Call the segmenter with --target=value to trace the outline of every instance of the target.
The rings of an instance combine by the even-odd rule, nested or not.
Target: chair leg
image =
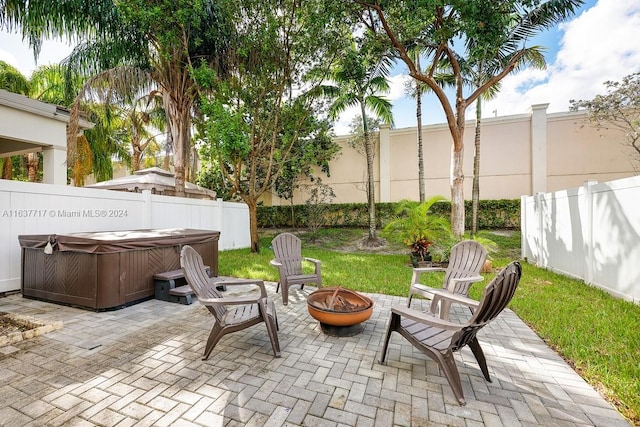
[[[492,382],[491,378],[490,378],[488,370],[485,356],[479,342],[475,336],[468,344],[474,355],[483,374],[485,378],[488,382]]]
[[[385,361],[391,334],[395,330],[396,330],[399,325],[400,320],[400,316],[392,312],[391,315],[385,336],[383,344],[382,353],[379,362],[384,365]]]
[[[277,294],[280,288],[281,283],[279,282],[277,282],[276,292]]]
[[[209,357],[213,349],[220,339],[224,334],[222,332],[223,328],[216,322],[212,328],[206,344],[204,354],[202,360],[207,360]]]
[[[448,321],[451,304],[450,302],[445,300],[441,300],[440,303],[440,318]]]
[[[274,356],[277,358],[281,357],[279,341],[277,330],[276,320],[272,316],[267,315],[265,319],[266,328],[271,342],[272,348],[274,352]]]
[[[450,385],[454,394],[460,405],[466,405],[466,401],[465,401],[460,377],[452,351],[447,351],[447,353],[443,354],[435,352],[434,356],[437,356],[437,361],[441,366],[446,378]]]
[[[285,283],[285,284],[282,285],[282,291],[283,303],[285,306],[288,305],[288,295],[289,285]]]
[[[280,350],[279,341],[277,333],[277,320],[275,308],[272,301],[261,299],[258,303],[259,307],[264,323],[265,323],[275,357],[280,357]],[[271,307],[272,315],[268,314],[267,305],[268,303]]]

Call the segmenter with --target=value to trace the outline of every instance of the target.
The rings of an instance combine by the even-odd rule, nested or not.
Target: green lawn
[[[634,423],[640,425],[640,306],[614,298],[602,291],[576,280],[523,263],[523,277],[510,307],[552,347],[572,365],[577,372],[617,407],[620,412]],[[366,253],[354,247],[353,242],[364,235],[362,230],[322,230],[316,242],[310,241],[306,232],[299,235],[303,240],[303,255],[322,260],[323,285],[328,286],[345,286],[358,291],[402,296],[407,294],[412,271],[408,266],[408,254]],[[277,281],[277,271],[268,264],[273,257],[269,244],[274,234],[264,231],[261,238],[261,253],[252,255],[247,249],[220,252],[219,274]],[[520,233],[509,234],[490,234],[490,238],[498,244],[500,250],[491,256],[495,267],[501,267],[520,256]],[[475,284],[470,295],[476,299],[480,298],[484,284],[488,283],[494,275],[486,274],[483,284]],[[434,275],[430,275],[428,284],[439,287],[442,279]]]

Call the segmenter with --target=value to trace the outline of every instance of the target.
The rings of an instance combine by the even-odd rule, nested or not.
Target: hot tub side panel
[[[23,260],[22,265],[22,292],[23,296],[56,301],[68,304],[89,307],[95,307],[97,288],[97,255],[84,253],[62,252],[55,252],[49,256],[40,249],[23,248],[22,253]]]
[[[118,308],[155,296],[153,275],[160,273],[180,269],[180,251],[186,241],[178,239],[165,239],[143,249],[130,249],[105,252],[85,252],[77,250],[54,250],[52,254],[45,254],[43,249],[49,236],[22,236],[22,292],[24,296],[100,310]],[[205,264],[209,265],[213,275],[218,276],[218,232],[212,232],[213,237],[204,242],[188,242],[202,257]]]
[[[98,295],[95,308],[105,309],[128,304],[153,297],[155,293],[153,275],[160,273],[180,269],[180,258],[181,245],[174,245],[140,250],[126,251],[114,254],[101,254],[98,258]],[[195,243],[191,245],[202,256],[205,263],[210,266],[213,274],[217,275],[218,270],[217,241],[204,243]]]

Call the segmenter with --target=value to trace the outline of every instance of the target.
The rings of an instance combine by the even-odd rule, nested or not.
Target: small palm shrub
[[[451,242],[451,227],[448,219],[428,212],[434,204],[445,199],[441,196],[435,196],[421,203],[409,200],[403,200],[399,202],[393,219],[389,221],[382,231],[382,236],[388,240],[403,244],[409,248],[412,258],[412,263],[419,261],[431,261],[430,249],[433,244]]]

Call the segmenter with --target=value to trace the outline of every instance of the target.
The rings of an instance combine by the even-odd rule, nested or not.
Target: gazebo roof
[[[139,170],[132,175],[122,177],[87,185],[84,187],[93,188],[137,192],[144,190],[150,190],[153,194],[175,195],[175,174],[169,171],[156,167]],[[189,182],[185,182],[185,192],[187,197],[198,198],[216,199],[216,192],[199,186]]]

